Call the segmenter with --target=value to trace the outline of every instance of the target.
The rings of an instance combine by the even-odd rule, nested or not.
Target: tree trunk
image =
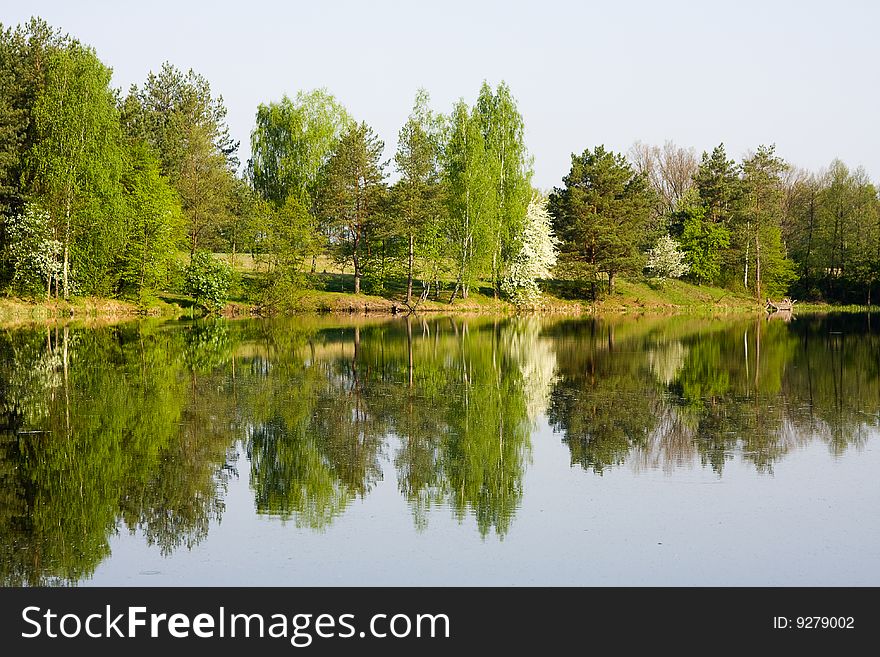
[[[756,298],[761,300],[762,296],[761,266],[760,241],[759,237],[756,231],[755,241],[756,251],[756,267],[755,271],[756,277]]]
[[[66,219],[65,236],[63,252],[63,296],[65,301],[69,300],[69,250],[70,228],[70,219],[71,207],[70,190],[68,191],[66,206]]]
[[[358,251],[360,240],[360,234],[358,230],[355,235],[353,254],[352,253],[353,261],[354,283],[354,294],[360,294],[360,281],[361,275]]]
[[[410,232],[409,239],[408,262],[408,278],[407,283],[406,304],[410,306],[412,297],[413,278],[414,260],[414,234]]]
[[[449,302],[451,305],[454,301],[456,297],[461,286],[461,277],[460,276],[456,283],[452,294]]]

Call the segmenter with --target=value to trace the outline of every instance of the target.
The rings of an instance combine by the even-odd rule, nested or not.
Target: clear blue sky
[[[658,2],[640,1],[566,2],[551,0],[492,2],[448,0],[428,2],[354,1],[269,2],[260,0],[202,2],[154,0],[147,2],[3,0],[2,22],[10,26],[37,15],[95,47],[102,60],[114,69],[114,85],[126,88],[166,61],[204,74],[227,102],[231,131],[242,143],[242,161],[250,154],[247,146],[256,104],[315,87],[328,87],[358,119],[368,121],[385,141],[389,158],[418,86],[429,89],[435,109],[446,112],[459,96],[473,102],[482,80],[509,82],[525,118],[527,144],[535,159],[535,184],[545,188],[558,184],[570,164],[570,153],[600,144],[624,152],[636,140],[659,144],[668,139],[702,152],[723,140],[735,158],[762,143],[776,142],[778,153],[796,165],[819,169],[838,156],[852,166],[863,164],[875,181],[880,177],[880,84],[880,3],[868,1]]]

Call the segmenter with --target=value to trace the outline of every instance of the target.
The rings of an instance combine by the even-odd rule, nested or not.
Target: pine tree
[[[600,275],[607,275],[609,292],[613,291],[614,277],[620,274],[641,272],[644,262],[640,251],[647,241],[653,196],[643,175],[635,173],[625,158],[598,146],[592,151],[586,150],[580,155],[572,155],[571,171],[563,179],[564,187],[555,189],[550,198],[550,206],[554,221],[554,230],[561,241],[560,258],[570,276],[590,283],[591,297],[596,298],[596,283]]]
[[[337,257],[342,261],[351,261],[354,269],[354,293],[360,294],[364,258],[369,255],[369,245],[366,240],[368,232],[378,218],[385,177],[384,170],[385,163],[381,161],[384,144],[366,123],[349,127],[326,164],[321,177],[318,196],[321,215],[333,229],[338,248]]]

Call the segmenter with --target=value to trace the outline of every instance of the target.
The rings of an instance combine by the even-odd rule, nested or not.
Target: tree
[[[46,83],[49,54],[68,47],[71,41],[70,37],[52,28],[41,18],[33,18],[25,25],[4,29],[0,24],[0,210],[10,216],[21,212],[28,196],[33,192],[32,179],[33,171],[28,169],[27,155],[37,140],[36,126],[33,115],[37,97],[42,95]]]
[[[263,239],[263,246],[266,252],[265,257],[268,262],[265,294],[263,296],[263,304],[268,307],[278,307],[290,302],[294,293],[302,287],[305,281],[306,263],[317,251],[320,246],[320,238],[315,219],[298,195],[289,195],[281,208],[275,209],[269,202],[259,201],[262,206],[256,212],[262,212],[267,219]]]
[[[322,172],[318,196],[322,216],[333,229],[338,249],[338,258],[344,261],[350,259],[354,269],[354,293],[359,294],[361,290],[362,260],[370,245],[365,242],[366,233],[377,216],[377,210],[384,187],[384,164],[381,160],[384,144],[366,123],[350,127],[341,139]]]
[[[519,240],[524,226],[526,211],[531,191],[530,184],[531,173],[524,141],[524,122],[508,86],[502,81],[494,94],[485,80],[480,91],[475,109],[480,125],[486,150],[485,172],[494,180],[496,208],[487,208],[487,218],[491,225],[492,257],[491,274],[495,298],[500,292],[504,270],[520,248]]]
[[[459,292],[466,298],[472,285],[490,268],[493,249],[492,217],[497,213],[497,188],[492,177],[492,165],[487,160],[487,150],[478,115],[470,110],[464,100],[460,100],[454,107],[449,119],[443,155],[444,178],[447,189],[448,228],[447,233],[452,251],[456,280],[450,303],[454,301]]]
[[[506,275],[502,282],[502,290],[517,304],[533,303],[539,299],[541,291],[537,283],[538,279],[549,278],[557,260],[557,247],[558,241],[553,233],[552,222],[547,206],[547,198],[534,194],[528,206],[519,252],[513,257]]]
[[[123,127],[130,138],[144,140],[155,150],[160,164],[160,169],[180,196],[186,227],[190,257],[210,239],[216,236],[225,221],[232,200],[234,171],[238,165],[237,153],[238,143],[231,138],[226,121],[227,112],[222,96],[213,96],[207,79],[191,70],[185,73],[166,62],[158,73],[150,73],[142,89],[133,85],[121,109]]]
[[[623,156],[605,150],[603,146],[597,146],[593,151],[585,150],[580,156],[573,154],[571,170],[563,180],[564,187],[555,189],[550,198],[550,207],[555,231],[561,240],[560,260],[572,277],[589,282],[592,298],[596,299],[596,283],[600,274],[607,275],[609,292],[613,291],[614,277],[619,274],[640,272],[644,263],[640,250],[647,239],[653,196],[643,175],[635,173]]]
[[[659,238],[656,244],[647,254],[646,269],[652,272],[654,277],[663,280],[670,278],[679,278],[688,273],[689,269],[686,259],[685,253],[680,250],[678,242],[669,236],[665,235]]]
[[[114,206],[118,201],[121,149],[118,117],[114,93],[109,86],[111,71],[98,60],[93,51],[74,41],[48,54],[45,86],[36,98],[33,112],[35,125],[35,143],[28,155],[28,162],[37,196],[50,215],[55,236],[62,244],[62,282],[64,299],[68,299],[71,292],[71,263],[77,268],[81,287],[86,291],[98,291],[118,245],[117,215]]]
[[[775,147],[760,146],[755,154],[742,163],[742,182],[745,253],[744,262],[744,287],[749,290],[749,265],[754,262],[754,289],[756,298],[761,299],[765,291],[771,294],[784,293],[791,281],[797,278],[792,263],[787,259],[781,237],[782,205],[783,200],[781,175],[787,166],[775,153]],[[751,246],[754,250],[750,258]]]
[[[284,95],[280,101],[257,106],[256,124],[251,134],[252,158],[249,163],[254,187],[261,197],[280,208],[291,194],[313,196],[319,173],[336,146],[341,136],[352,125],[352,119],[342,105],[323,88],[308,93],[298,92],[295,101]]]
[[[407,285],[405,302],[409,307],[412,303],[412,292],[417,258],[421,258],[425,263],[421,269],[428,274],[423,280],[434,281],[437,262],[440,256],[437,246],[440,218],[442,214],[442,192],[439,167],[440,147],[440,129],[439,122],[430,109],[428,93],[421,88],[417,93],[412,112],[398,134],[398,148],[394,160],[401,177],[395,187],[396,213],[400,221],[399,229],[407,241]],[[423,287],[425,296],[431,283],[425,283]]]
[[[7,218],[6,225],[6,256],[12,267],[11,287],[19,293],[29,294],[44,290],[49,299],[53,279],[57,280],[61,272],[61,263],[62,243],[53,239],[49,214],[33,202],[25,205],[22,212]]]
[[[257,250],[261,233],[266,230],[267,223],[265,220],[269,213],[265,203],[256,193],[247,178],[247,174],[242,177],[236,176],[234,180],[230,206],[224,222],[219,226],[219,232],[225,243],[225,248],[230,254],[230,265],[235,270],[237,263],[237,253],[249,252],[253,255]]]
[[[134,292],[138,298],[148,289],[156,289],[166,281],[169,267],[175,256],[176,246],[180,239],[183,228],[180,204],[176,194],[159,171],[159,164],[152,151],[143,143],[131,145],[128,150],[121,180],[127,210],[125,214],[125,244],[117,265],[119,271],[121,291]]]
[[[228,220],[234,186],[234,177],[227,167],[225,157],[210,140],[209,130],[201,126],[191,126],[177,181],[177,188],[186,221],[187,242],[191,260],[197,250],[203,247],[206,240],[221,231],[222,227]]]
[[[209,312],[217,312],[222,306],[225,300],[232,282],[233,273],[229,266],[213,257],[211,253],[199,251],[193,255],[185,273],[185,291],[194,298],[197,303]]]
[[[783,237],[793,260],[797,263],[801,298],[815,298],[821,295],[818,285],[822,266],[820,234],[821,226],[820,193],[824,186],[823,177],[803,170],[792,170],[786,182],[785,191],[785,208],[783,228]]]
[[[706,208],[707,219],[713,223],[730,226],[738,207],[739,199],[741,195],[738,171],[735,161],[728,159],[723,142],[713,149],[711,155],[704,151],[700,164],[694,177],[694,184],[697,190],[701,201]]]
[[[730,232],[724,224],[711,221],[706,216],[706,209],[701,203],[697,193],[691,190],[679,202],[674,216],[677,224],[681,225],[681,233],[680,244],[684,254],[688,272],[699,283],[713,283],[720,275],[723,250],[730,246]]]
[[[645,176],[654,191],[658,203],[656,213],[662,218],[675,211],[678,204],[693,185],[698,166],[697,158],[694,150],[676,146],[672,141],[666,141],[662,147],[636,142],[629,151],[629,156],[637,171]]]

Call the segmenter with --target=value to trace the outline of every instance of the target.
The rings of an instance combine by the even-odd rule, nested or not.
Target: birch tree
[[[28,156],[36,193],[51,218],[55,238],[62,243],[61,283],[64,298],[69,299],[72,287],[71,275],[72,265],[80,270],[82,289],[94,291],[118,246],[118,232],[112,222],[117,221],[114,206],[118,201],[121,154],[119,123],[114,94],[109,85],[112,72],[98,60],[92,50],[72,41],[67,47],[48,53],[45,85],[35,102],[34,115],[36,142]]]
[[[486,216],[491,226],[491,276],[495,298],[500,292],[504,271],[519,251],[521,238],[526,219],[526,211],[529,201],[531,172],[524,141],[524,122],[509,88],[504,81],[500,83],[494,93],[485,81],[481,87],[476,106],[476,113],[480,123],[486,150],[485,172],[491,177],[495,190],[495,207],[487,208]]]
[[[460,100],[454,107],[449,119],[448,134],[444,150],[444,175],[447,187],[448,233],[455,270],[456,281],[450,301],[451,304],[460,292],[463,298],[467,298],[472,285],[483,275],[491,272],[491,262],[493,251],[493,219],[497,211],[497,189],[491,174],[491,166],[487,161],[486,145],[478,115],[468,107],[464,100]]]
[[[408,306],[412,304],[413,286],[417,257],[424,261],[423,270],[427,275],[423,279],[423,297],[427,295],[430,284],[435,277],[436,267],[440,254],[437,248],[439,221],[442,216],[442,194],[439,165],[440,149],[439,122],[429,107],[429,94],[421,88],[417,93],[412,111],[406,123],[401,129],[398,136],[398,147],[394,160],[401,177],[396,186],[397,210],[401,233],[407,241],[407,281],[405,302]]]

